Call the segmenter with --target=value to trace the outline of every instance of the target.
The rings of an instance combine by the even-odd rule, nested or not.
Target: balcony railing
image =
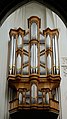
[[[9,105],[9,109],[10,113],[14,113],[12,112],[17,111],[20,109],[35,109],[48,110],[54,112],[58,114],[59,112],[59,102],[55,100],[51,99],[49,100],[49,104],[45,103],[37,104],[39,103],[34,104],[30,103],[30,104],[23,103],[19,104],[19,99],[15,99],[11,101],[10,101]]]
[[[51,110],[55,110],[56,113],[59,112],[59,102],[55,100],[52,100],[51,98],[50,103],[50,108]]]
[[[15,100],[10,101],[9,106],[9,110],[12,110],[18,108],[18,99],[13,99]]]

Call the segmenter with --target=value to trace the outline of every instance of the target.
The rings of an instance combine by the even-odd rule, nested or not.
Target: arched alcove
[[[41,1],[39,0],[26,0],[20,1],[22,0],[13,1],[15,0],[9,1],[8,0],[5,2],[4,0],[0,2],[2,3],[0,5],[1,5],[0,8],[1,12],[0,10],[0,25],[2,25],[2,24],[8,16],[18,8],[21,6],[33,1],[40,3],[43,5],[44,5],[53,11],[62,19],[66,26],[67,26],[67,13],[66,15],[67,11],[66,6],[66,2],[59,0],[60,1],[49,0],[51,1],[44,0],[46,1],[42,0]]]

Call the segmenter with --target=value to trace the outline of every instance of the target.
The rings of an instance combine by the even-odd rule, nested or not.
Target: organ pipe
[[[56,57],[55,44],[55,39],[54,36],[52,42],[53,40],[53,73],[56,74]]]
[[[47,73],[50,74],[51,74],[51,57],[50,52],[47,56]]]
[[[49,104],[49,92],[46,92],[45,95],[45,100],[46,104]]]
[[[36,48],[35,55],[35,60],[36,72],[37,74],[37,72],[38,68],[37,70],[38,66],[38,61],[37,50],[37,45],[35,45],[35,50]]]
[[[23,93],[19,92],[19,104],[22,104],[22,94]]]
[[[19,73],[20,75],[21,71],[21,56],[22,55],[18,54],[17,59],[17,73]]]
[[[31,25],[31,39],[37,39],[37,25],[34,21]]]
[[[22,46],[22,38],[20,34],[19,35],[17,42],[18,48],[21,48]]]
[[[46,38],[46,47],[47,49],[51,47],[51,41],[49,33]]]
[[[59,92],[57,87],[56,90],[56,100],[59,101]]]
[[[35,44],[33,44],[33,60],[34,58],[33,66],[34,74],[35,72]]]
[[[16,52],[16,39],[12,40],[14,41],[13,44],[14,48],[13,46],[13,74],[15,74],[15,64]]]
[[[46,33],[47,37],[46,35],[46,44],[47,56],[47,74],[51,74],[52,65],[51,52],[50,50],[51,46],[51,39],[50,35]]]
[[[11,39],[11,43],[10,56],[10,64],[9,62],[10,66],[9,64],[10,68],[10,72],[8,73],[12,74],[12,70],[13,62],[13,41],[14,37],[12,35]]]
[[[33,65],[33,44],[31,47],[31,74],[33,71],[33,67],[32,69]]]
[[[56,50],[55,48],[56,54],[56,72],[58,75],[59,72],[59,68],[58,70],[59,65],[59,61],[58,58],[59,60],[58,55],[58,43],[57,39],[58,41],[56,34],[55,37],[55,46]]]
[[[34,84],[32,84],[31,89],[31,91],[32,103],[35,103],[37,100],[37,86]]]
[[[33,44],[31,47],[31,73],[37,73],[37,45]]]

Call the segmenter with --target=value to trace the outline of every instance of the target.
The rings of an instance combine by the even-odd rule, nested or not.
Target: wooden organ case
[[[9,64],[8,77],[9,95],[9,112],[11,119],[18,119],[25,118],[25,115],[23,118],[23,114],[28,113],[28,115],[34,111],[36,113],[37,111],[38,115],[42,112],[44,113],[44,117],[45,117],[48,119],[57,119],[57,118],[59,114],[59,95],[60,77],[60,72],[59,55],[58,40],[59,34],[58,29],[54,29],[52,30],[49,28],[46,29],[42,31],[40,30],[41,26],[41,19],[36,16],[31,16],[28,20],[28,30],[27,32],[24,30],[20,28],[16,29],[10,29],[9,36],[10,34],[9,51]],[[21,113],[21,116],[17,116],[20,115]]]

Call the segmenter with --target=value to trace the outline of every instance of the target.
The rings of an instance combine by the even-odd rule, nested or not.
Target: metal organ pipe
[[[18,54],[17,59],[17,73],[19,73],[20,75],[21,71],[21,56],[22,55]]]
[[[31,43],[31,73],[37,73],[37,61],[38,63],[37,59],[38,61],[37,56],[37,46],[34,42],[32,45]],[[37,30],[37,24],[34,22],[32,22],[31,27],[30,33],[31,37],[31,40],[35,40],[33,41],[37,40],[37,37],[38,33],[37,35],[38,31],[37,32],[38,28]]]
[[[51,74],[51,57],[50,52],[47,56],[47,73],[50,74]]]
[[[13,47],[14,45],[13,52],[13,74],[15,74],[15,64],[16,52],[16,39],[13,39]]]
[[[45,95],[45,101],[48,105],[49,103],[49,92],[46,92]]]
[[[37,39],[37,25],[34,21],[31,25],[31,39]]]
[[[22,38],[20,34],[19,34],[17,42],[18,48],[21,48],[22,46]]]
[[[46,47],[47,49],[51,47],[51,41],[49,33],[46,38]]]
[[[37,45],[35,45],[35,50],[36,48],[35,55],[35,60],[36,72],[36,74],[38,69],[37,68],[38,64],[38,60],[37,51]]]
[[[53,74],[57,73],[56,72],[56,57],[55,44],[55,39],[54,36],[52,40],[53,50]]]
[[[22,94],[23,93],[19,92],[19,104],[22,104]]]
[[[37,86],[34,84],[32,84],[31,89],[31,91],[32,103],[36,103],[37,99]]]
[[[38,61],[37,56],[37,45],[35,44],[34,43],[31,47],[31,73],[37,73],[37,61],[38,63],[37,59]]]
[[[57,87],[56,90],[56,100],[59,101],[59,92]]]
[[[14,37],[12,35],[11,39],[11,43],[10,46],[11,44],[10,55],[10,64],[9,67],[10,65],[10,69],[9,73],[12,74],[12,70],[13,62],[13,41]]]
[[[33,71],[33,45],[31,45],[31,74]]]
[[[33,63],[34,63],[33,67],[34,71],[35,74],[35,44],[33,44],[34,49],[33,53],[34,61]]]
[[[56,73],[59,74],[59,68],[58,70],[59,65],[58,56],[58,43],[57,39],[58,41],[56,34],[55,37],[55,45],[56,57]]]
[[[48,50],[49,51],[47,55],[47,74],[51,74],[52,63],[51,54],[50,48],[51,46],[51,39],[49,33],[46,38],[46,50]]]

